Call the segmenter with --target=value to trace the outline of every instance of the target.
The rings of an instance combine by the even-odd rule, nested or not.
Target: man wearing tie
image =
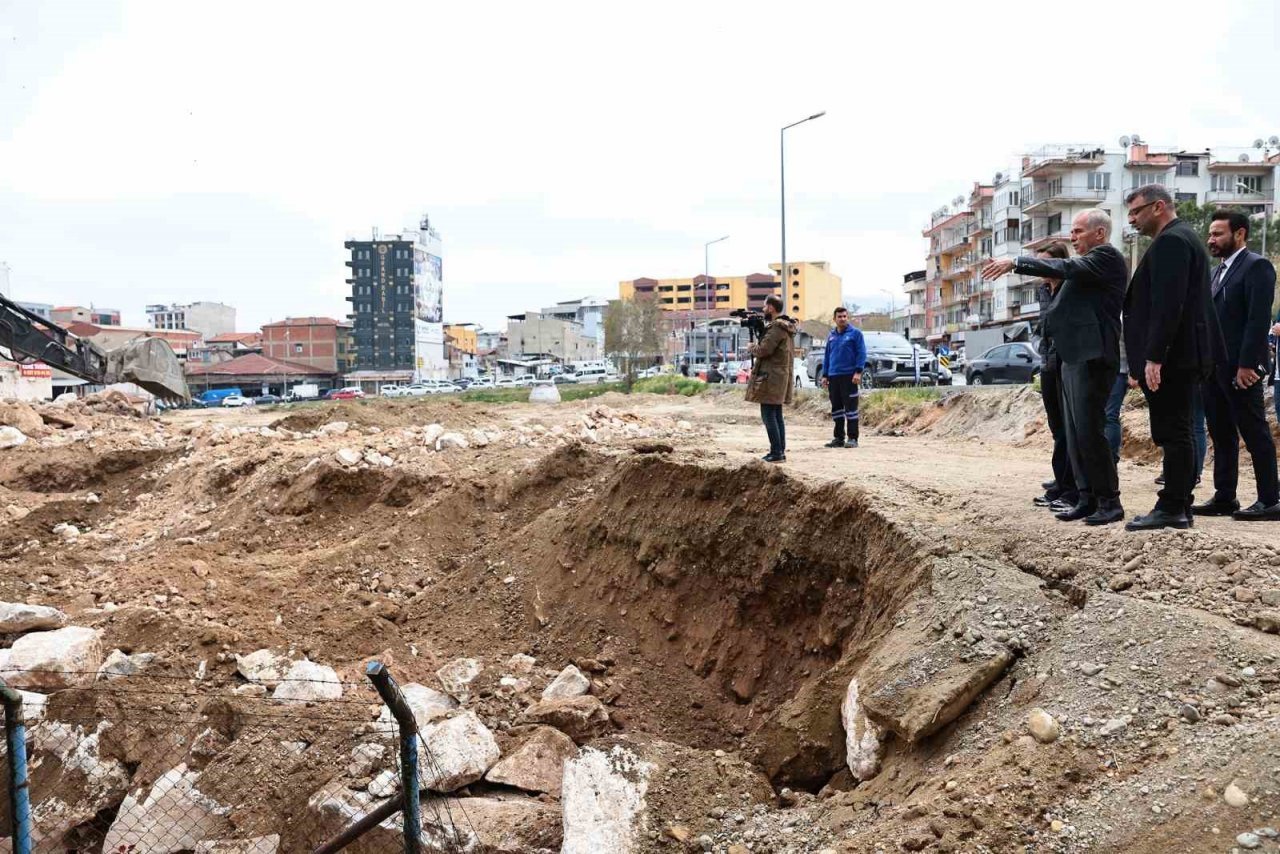
[[[1221,260],[1211,279],[1212,301],[1226,342],[1228,362],[1218,365],[1202,386],[1205,411],[1214,449],[1214,498],[1191,509],[1196,516],[1231,516],[1240,521],[1280,521],[1280,478],[1277,473],[1276,449],[1266,417],[1263,393],[1269,370],[1268,330],[1276,280],[1275,268],[1268,260],[1246,248],[1250,224],[1243,212],[1219,210],[1212,214],[1208,240],[1209,253]],[[1252,459],[1259,501],[1242,510],[1236,496],[1241,437]]]

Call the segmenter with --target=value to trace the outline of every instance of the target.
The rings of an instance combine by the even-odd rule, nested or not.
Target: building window
[[[304,345],[300,343],[294,343],[293,348],[293,353],[296,355],[302,354],[303,352]]]
[[[1134,189],[1146,185],[1153,185],[1165,186],[1167,181],[1167,174],[1163,172],[1152,173],[1140,172],[1136,172],[1132,175],[1131,182],[1131,188]]]
[[[1182,203],[1187,202],[1196,203],[1198,199],[1197,194],[1193,192],[1191,193],[1179,192],[1175,194],[1175,199],[1176,203]]]
[[[1056,235],[1061,231],[1061,214],[1054,214],[1047,219],[1047,235],[1051,236]]]
[[[1198,176],[1199,161],[1196,159],[1184,159],[1178,161],[1176,167],[1176,175],[1193,177]]]
[[[1087,177],[1088,183],[1087,185],[1089,190],[1099,190],[1106,191],[1110,189],[1110,173],[1106,172],[1089,172]]]

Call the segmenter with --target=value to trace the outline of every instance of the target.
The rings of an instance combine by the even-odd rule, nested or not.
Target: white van
[[[616,381],[617,377],[610,372],[606,367],[601,366],[599,367],[588,367],[576,372],[572,375],[578,384],[597,384]]]

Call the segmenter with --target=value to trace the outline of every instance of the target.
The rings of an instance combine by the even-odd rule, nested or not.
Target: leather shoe
[[[846,448],[858,448],[859,446],[858,440],[854,439],[850,439],[845,442],[843,446]]]
[[[1104,499],[1098,501],[1098,509],[1084,520],[1086,525],[1095,526],[1110,524],[1124,520],[1124,509],[1118,499]]]
[[[1051,491],[1057,489],[1057,484],[1056,479],[1052,479],[1041,483],[1042,488],[1047,491]]]
[[[1086,502],[1082,501],[1069,510],[1064,512],[1060,512],[1056,514],[1056,518],[1060,521],[1068,522],[1080,520],[1092,515],[1097,511],[1097,502]]]
[[[1063,513],[1073,510],[1076,505],[1074,502],[1067,502],[1059,500],[1049,505],[1047,509],[1056,514]]]
[[[1192,515],[1203,516],[1230,516],[1241,508],[1237,500],[1220,500],[1216,496],[1210,500],[1201,504],[1192,505],[1191,509]]]
[[[831,448],[841,448],[845,446],[845,440],[842,438],[835,438],[824,445],[824,447]]]
[[[1144,531],[1168,528],[1183,530],[1191,527],[1191,521],[1185,513],[1173,513],[1157,509],[1144,516],[1138,516],[1126,524],[1125,529],[1129,531]]]
[[[787,461],[785,455],[779,455],[767,454],[762,458],[764,462],[773,463],[778,463]]]
[[[1040,507],[1049,507],[1057,501],[1056,497],[1051,497],[1047,492],[1045,495],[1037,497],[1033,499],[1033,505]]]
[[[1233,519],[1240,521],[1280,521],[1280,503],[1268,506],[1259,501],[1247,508],[1236,510],[1232,515]]]

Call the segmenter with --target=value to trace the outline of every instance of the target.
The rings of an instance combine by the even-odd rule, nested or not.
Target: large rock
[[[342,686],[336,672],[331,668],[305,659],[294,663],[271,695],[273,699],[285,701],[302,702],[333,700],[341,699],[342,693]]]
[[[560,854],[630,854],[637,851],[645,834],[645,798],[653,766],[620,745],[607,753],[587,747],[565,764],[562,794],[564,844]]]
[[[135,675],[143,671],[157,656],[153,653],[139,653],[131,655],[126,654],[121,650],[115,648],[98,670],[96,677],[98,681]]]
[[[0,634],[15,634],[41,630],[57,629],[66,625],[67,616],[58,609],[46,606],[18,603],[0,602]]]
[[[482,852],[486,854],[527,854],[560,850],[562,835],[560,811],[553,806],[526,798],[513,797],[483,797],[459,799],[433,798],[424,799],[420,813],[423,832],[423,850],[427,852]]]
[[[17,640],[10,649],[0,674],[12,687],[45,691],[55,691],[67,688],[87,686],[93,682],[96,672],[103,662],[103,651],[99,634],[96,630],[84,627],[67,627],[52,631],[27,634]]]
[[[539,727],[515,749],[493,766],[485,776],[489,782],[515,787],[527,791],[560,795],[563,777],[564,763],[577,752],[577,747],[567,735],[552,727]]]
[[[544,700],[529,707],[521,716],[520,723],[550,726],[563,732],[579,745],[609,732],[610,720],[607,710],[598,698],[587,695],[553,700]]]
[[[236,656],[236,668],[238,673],[251,682],[263,685],[270,690],[276,687],[292,665],[288,658],[269,649],[260,649],[244,656]]]
[[[20,446],[27,442],[27,436],[19,430],[10,426],[0,426],[0,450],[12,448]]]
[[[459,658],[447,664],[436,672],[444,691],[464,704],[469,698],[471,685],[479,676],[483,670],[482,664],[475,659],[467,658]]]
[[[106,835],[102,850],[111,852],[132,851],[162,854],[193,850],[199,842],[227,835],[231,828],[228,819],[230,809],[219,804],[197,788],[199,775],[182,764],[161,776],[144,794],[140,791],[127,796]]]
[[[841,710],[843,724],[846,732],[846,752],[848,769],[858,781],[869,781],[879,773],[884,751],[881,731],[877,725],[868,720],[860,704],[858,680],[854,678],[850,682]]]
[[[39,436],[48,433],[43,420],[32,407],[24,403],[16,402],[0,402],[0,424],[13,428],[28,436]]]
[[[465,711],[450,719],[429,723],[420,729],[421,738],[419,745],[420,776],[424,787],[433,791],[448,793],[481,779],[501,756],[499,747],[492,734],[474,713]]]
[[[194,850],[194,854],[277,854],[280,843],[280,837],[275,834],[245,839],[229,840],[203,841],[197,844]]]
[[[590,686],[590,681],[575,665],[569,665],[543,690],[542,699],[547,700],[557,699],[580,696],[588,693]]]
[[[451,697],[429,687],[416,683],[408,683],[399,687],[419,727],[439,718],[447,717],[459,704]],[[394,718],[389,708],[383,705],[378,720],[378,730],[384,732],[394,732]]]
[[[67,834],[77,827],[91,821],[104,810],[113,809],[125,798],[129,788],[129,773],[121,762],[103,753],[102,740],[112,726],[104,720],[92,729],[55,720],[35,722],[28,730],[31,758],[30,765],[32,790],[37,793],[54,792],[55,797],[42,797],[33,806],[33,819],[40,843],[37,850],[62,842]],[[29,716],[33,710],[24,692],[24,710]]]

